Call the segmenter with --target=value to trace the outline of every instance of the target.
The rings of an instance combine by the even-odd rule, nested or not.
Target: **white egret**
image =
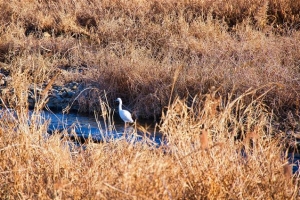
[[[131,113],[129,111],[125,110],[122,109],[122,102],[121,98],[118,98],[115,100],[119,102],[119,114],[121,118],[125,123],[125,126],[127,122],[133,123],[134,122],[132,118]]]

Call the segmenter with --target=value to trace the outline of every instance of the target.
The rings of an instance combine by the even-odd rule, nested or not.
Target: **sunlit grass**
[[[74,4],[53,1],[39,3],[32,1],[26,1],[10,3],[0,2],[6,14],[1,17],[0,64],[10,71],[14,69],[32,73],[26,78],[31,79],[32,75],[45,73],[45,78],[52,76],[57,68],[63,69],[59,82],[81,81],[86,84],[92,84],[101,90],[106,89],[110,101],[119,97],[133,103],[131,107],[143,117],[158,117],[163,107],[168,105],[173,75],[177,67],[182,67],[174,93],[181,97],[195,96],[199,93],[206,93],[211,86],[223,87],[218,91],[224,95],[233,90],[239,95],[251,87],[256,88],[271,82],[280,84],[282,86],[268,93],[266,100],[275,111],[281,112],[284,106],[299,108],[299,91],[298,87],[299,65],[299,34],[297,26],[299,22],[299,1],[237,1],[233,0],[226,2],[182,2],[164,1],[160,2],[144,1],[129,1],[125,3],[120,1],[92,1],[90,5],[83,1],[78,1]],[[96,101],[87,101],[83,95],[79,100],[82,110],[93,113],[95,109],[100,109]],[[81,69],[84,73],[71,73],[73,68]],[[33,76],[40,83],[39,76]]]
[[[0,71],[8,76],[5,85],[1,85],[0,154],[0,199],[7,199],[211,199],[295,199],[298,194],[298,174],[292,174],[286,156],[285,132],[290,131],[295,135],[300,131],[299,118],[299,75],[300,45],[299,22],[300,0],[246,1],[145,1],[141,0],[123,1],[35,1],[0,1]],[[82,146],[77,146],[61,135],[68,134],[66,130],[46,138],[49,122],[41,120],[40,111],[44,108],[53,85],[62,85],[74,81],[80,83],[80,90],[65,111],[77,103],[81,112],[95,113],[106,122],[102,128],[109,132],[113,125],[113,100],[120,96],[138,118],[154,118],[165,141],[159,147],[147,138],[138,141],[108,138],[102,143],[96,144],[88,141]],[[28,94],[35,96],[34,115],[29,115]],[[134,124],[132,136],[138,131],[148,134],[147,128]]]
[[[292,199],[298,195],[298,175],[291,175],[285,153],[284,144],[280,142],[280,135],[275,136],[271,126],[272,113],[267,113],[261,101],[254,101],[248,106],[244,105],[244,100],[247,95],[253,95],[254,91],[242,95],[236,99],[230,99],[220,102],[220,97],[216,97],[212,94],[208,94],[203,103],[199,102],[200,97],[195,98],[193,106],[189,106],[183,101],[178,99],[172,104],[163,117],[160,125],[160,130],[164,137],[165,142],[159,147],[145,139],[134,142],[121,139],[108,139],[101,143],[86,142],[83,148],[72,143],[58,133],[46,138],[47,130],[47,123],[43,124],[36,114],[29,126],[27,115],[19,115],[17,119],[2,118],[0,129],[1,144],[0,148],[1,154],[1,188],[0,193],[3,198],[37,198],[50,199],[57,198],[61,199],[72,198],[126,198],[155,198],[208,198],[212,199],[227,198],[235,199],[252,198],[266,199],[270,198],[283,199]],[[218,104],[215,108],[207,105]]]

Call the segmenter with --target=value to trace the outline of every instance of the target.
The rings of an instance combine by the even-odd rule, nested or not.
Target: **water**
[[[89,138],[96,142],[100,142],[107,139],[112,138],[116,139],[124,136],[124,134],[129,135],[135,131],[133,126],[127,125],[125,130],[124,122],[119,120],[114,119],[112,122],[106,122],[102,119],[97,119],[93,116],[79,114],[75,113],[65,114],[59,113],[55,113],[44,111],[42,115],[43,115],[45,120],[50,120],[48,131],[50,133],[57,131],[67,130],[70,134],[75,132],[80,140],[84,140]],[[138,126],[147,128],[147,138],[160,145],[162,138],[160,134],[155,132],[153,122],[149,121],[138,121]],[[136,130],[137,134],[137,139],[141,139],[145,134],[138,130]]]
[[[288,156],[288,160],[290,162],[288,163],[292,165],[292,169],[293,173],[299,173],[300,158],[300,154],[289,153]]]
[[[128,126],[125,131],[124,122],[120,120],[116,119],[113,120],[113,124],[105,123],[104,120],[98,119],[92,116],[85,115],[74,113],[69,114],[55,113],[44,111],[40,114],[42,115],[44,120],[51,120],[48,128],[48,132],[52,133],[56,131],[61,132],[59,131],[67,130],[67,133],[70,135],[75,132],[79,140],[83,141],[89,138],[96,142],[101,142],[106,139],[114,138],[115,139],[120,138],[124,136],[124,132],[131,133],[135,131],[133,126]],[[149,133],[147,136],[150,140],[158,146],[162,144],[162,135],[155,131],[152,121],[139,121],[139,126],[145,127]],[[288,158],[289,164],[292,164],[293,173],[299,173],[300,159],[300,154],[295,153],[289,153]],[[144,135],[141,131],[137,131],[138,134],[137,141],[142,139]],[[14,111],[11,111],[11,116],[13,116]],[[0,116],[1,119],[1,113]]]

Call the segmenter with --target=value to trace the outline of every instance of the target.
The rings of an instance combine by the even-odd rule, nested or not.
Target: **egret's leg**
[[[124,131],[123,134],[125,138],[126,136],[126,131],[127,123],[125,121],[124,126]]]

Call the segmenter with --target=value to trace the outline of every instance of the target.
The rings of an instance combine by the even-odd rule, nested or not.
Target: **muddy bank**
[[[48,95],[48,100],[46,104],[47,107],[51,110],[57,111],[61,111],[66,108],[73,103],[72,107],[70,109],[73,111],[77,111],[79,110],[79,106],[78,102],[76,102],[75,98],[80,92],[78,88],[82,88],[82,86],[77,82],[71,82],[64,85],[53,85],[53,87],[49,90]],[[35,90],[43,90],[41,89],[35,89],[33,85],[32,85],[29,90],[28,101],[30,109],[31,108],[33,108],[36,102],[36,99]]]
[[[48,109],[58,112],[62,111],[67,108],[69,112],[70,111],[80,111],[80,104],[77,98],[85,98],[84,95],[80,93],[87,87],[86,84],[81,81],[72,81],[66,82],[64,76],[72,76],[72,72],[65,70],[64,72],[69,74],[61,76],[61,70],[58,72],[53,72],[54,76],[46,82],[42,84],[35,84],[31,83],[28,88],[28,108],[33,109],[38,101],[39,102],[44,97],[47,103],[43,105]],[[0,68],[0,90],[2,97],[2,104],[4,103],[7,107],[11,107],[9,100],[13,98],[15,91],[13,86],[12,88],[12,82],[16,80],[11,76],[10,71]],[[57,78],[56,76],[58,76],[60,80],[59,79],[58,83],[55,82]],[[24,84],[23,82],[19,84]],[[79,70],[75,71],[78,72]]]

